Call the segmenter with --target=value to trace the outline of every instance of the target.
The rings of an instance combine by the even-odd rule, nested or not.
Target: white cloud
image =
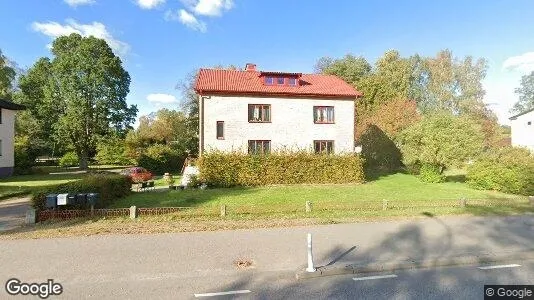
[[[143,9],[151,9],[155,8],[160,5],[164,4],[167,1],[165,0],[137,0],[137,4]]]
[[[130,46],[126,43],[119,40],[113,37],[104,24],[98,22],[94,22],[90,24],[81,24],[69,18],[64,25],[57,22],[48,22],[42,23],[36,22],[32,23],[32,29],[52,38],[56,38],[60,36],[69,35],[72,33],[77,33],[83,36],[93,36],[97,38],[104,39],[115,52],[117,55],[122,56],[126,55],[130,49]]]
[[[529,72],[534,71],[534,52],[528,52],[518,56],[514,56],[509,58],[504,61],[503,66],[504,69],[513,70],[518,70],[522,72],[528,73]]]
[[[223,12],[227,11],[233,8],[234,4],[233,0],[198,0],[196,1],[186,0],[186,5],[190,5],[192,10],[196,15],[209,16],[221,16]]]
[[[151,94],[147,95],[147,100],[152,103],[159,104],[170,104],[178,102],[178,101],[175,96],[169,94],[155,93],[153,94]]]
[[[183,9],[180,9],[180,10],[176,12],[168,11],[165,14],[165,20],[170,21],[179,21],[183,24],[192,29],[195,30],[202,32],[206,32],[207,31],[207,27],[205,23],[201,21],[200,21],[192,14]]]
[[[65,0],[63,1],[69,5],[69,6],[74,7],[82,5],[94,4],[95,2],[95,0]]]

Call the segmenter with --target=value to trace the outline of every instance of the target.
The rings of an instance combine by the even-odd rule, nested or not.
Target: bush
[[[267,155],[250,155],[239,152],[226,153],[220,152],[209,152],[204,154],[199,158],[198,163],[200,174],[200,180],[212,186],[226,187],[237,186],[256,186],[274,184],[293,184],[312,183],[323,184],[328,183],[332,184],[343,183],[364,183],[363,160],[359,155],[320,155],[301,151],[303,152],[287,153],[280,152]]]
[[[418,123],[414,124],[402,131],[397,138],[397,143],[401,151],[403,158],[403,163],[407,166],[415,166],[429,164],[435,167],[427,167],[425,176],[430,174],[439,168],[442,172],[445,168],[454,167],[461,167],[468,161],[479,155],[483,149],[483,135],[480,128],[475,122],[468,118],[455,116],[449,113],[437,113],[432,115],[426,116]]]
[[[378,126],[371,124],[366,127],[359,140],[362,147],[362,156],[365,160],[365,168],[368,173],[372,173],[376,172],[383,173],[381,172],[388,173],[396,171],[400,169],[402,165],[402,156],[399,150],[395,144]]]
[[[31,169],[35,164],[35,155],[32,155],[32,150],[31,152],[29,141],[27,137],[15,137],[14,150],[14,171],[16,175],[31,174]]]
[[[425,163],[420,166],[419,171],[419,177],[421,181],[429,183],[439,183],[444,182],[446,177],[442,173],[442,167],[438,165],[434,164]]]
[[[138,165],[150,171],[154,174],[162,174],[166,172],[180,171],[183,165],[185,157],[167,145],[156,144],[148,147],[144,153],[139,157],[138,161]]]
[[[534,195],[534,158],[528,150],[523,148],[517,148],[507,147],[486,153],[468,167],[466,178],[467,183],[471,186],[478,189],[493,190],[509,193],[525,195]]]
[[[127,156],[125,141],[117,137],[110,137],[100,141],[97,145],[97,153],[95,159],[98,164],[102,165],[106,164],[117,165],[135,165],[135,160]]]
[[[67,167],[78,166],[79,164],[79,160],[77,155],[75,152],[71,151],[66,153],[60,158],[59,162],[59,166],[63,167]]]
[[[108,207],[116,199],[121,198],[130,194],[132,183],[131,179],[127,176],[111,174],[92,174],[80,180],[46,188],[35,193],[32,197],[32,206],[39,209],[44,209],[47,194],[72,193],[100,193],[100,199],[96,206],[98,208]]]

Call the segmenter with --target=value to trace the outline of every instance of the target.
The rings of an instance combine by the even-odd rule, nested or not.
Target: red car
[[[153,177],[152,173],[145,169],[146,168],[138,167],[133,167],[121,171],[121,174],[124,175],[128,176],[135,182],[141,182],[151,180]]]

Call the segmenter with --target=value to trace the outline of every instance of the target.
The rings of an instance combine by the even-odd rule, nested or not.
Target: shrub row
[[[217,152],[204,153],[198,161],[200,173],[200,180],[212,186],[224,187],[239,186],[254,186],[274,184],[291,184],[314,183],[320,184],[331,183],[364,183],[363,159],[357,155],[319,155],[307,152],[285,153],[272,153],[268,155],[250,155],[238,152],[227,153]]]
[[[127,176],[111,174],[92,174],[80,180],[54,186],[52,186],[34,193],[32,197],[32,207],[40,209],[44,209],[47,194],[72,193],[100,193],[100,200],[96,207],[99,208],[103,208],[108,206],[116,199],[121,198],[131,193],[132,180]]]
[[[182,167],[185,159],[185,155],[180,155],[180,153],[169,146],[156,144],[155,145],[149,146],[142,155],[138,158],[138,165],[145,168],[150,171],[154,174],[163,174],[166,172],[180,171]]]
[[[501,149],[486,153],[479,157],[476,162],[469,166],[466,177],[468,185],[478,189],[495,190],[510,193],[525,195],[534,195],[534,158],[528,150],[521,148],[506,147]]]

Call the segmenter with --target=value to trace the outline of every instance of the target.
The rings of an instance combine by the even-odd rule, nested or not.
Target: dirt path
[[[25,197],[15,198],[0,201],[0,232],[12,229],[18,227],[24,223],[25,215],[26,211],[30,206],[29,198]]]

